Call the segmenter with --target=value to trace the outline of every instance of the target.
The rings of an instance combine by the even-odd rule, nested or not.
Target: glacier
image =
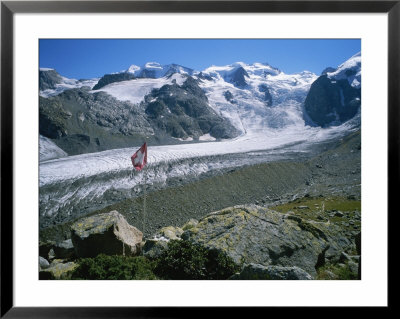
[[[154,189],[167,187],[172,179],[190,180],[198,178],[204,174],[210,174],[234,167],[279,160],[290,160],[315,155],[316,146],[342,137],[360,126],[360,113],[353,119],[341,125],[327,128],[306,126],[303,116],[303,103],[312,83],[319,77],[315,74],[307,71],[295,74],[286,74],[266,64],[256,63],[250,65],[240,62],[230,65],[219,67],[213,66],[201,72],[193,71],[190,75],[198,80],[208,99],[210,107],[224,117],[229,119],[235,127],[241,131],[241,135],[233,139],[210,141],[210,136],[202,136],[199,142],[173,145],[148,146],[148,164],[143,171],[133,171],[130,156],[141,146],[56,158],[44,158],[39,165],[39,202],[40,228],[62,222],[120,200],[142,194],[146,173],[147,183]],[[140,103],[151,90],[174,82],[180,85],[184,82],[190,69],[179,67],[177,72],[163,77],[169,70],[155,63],[151,63],[143,67],[160,70],[157,78],[137,78],[133,80],[112,83],[99,89],[121,100],[128,100],[135,104]],[[246,84],[241,87],[229,82],[230,75],[240,67],[246,71],[245,80]],[[357,68],[358,55],[343,64],[328,76],[339,78],[347,68]],[[272,104],[267,106],[265,102],[265,86],[272,99]],[[82,83],[64,81],[59,90],[66,89],[67,85],[74,86]],[[126,72],[138,72],[144,68],[133,65]],[[358,76],[357,70],[351,83],[356,83]],[[232,99],[228,100],[224,94],[229,91]],[[41,95],[50,95],[50,92],[41,92]],[[95,82],[86,81],[93,87]]]

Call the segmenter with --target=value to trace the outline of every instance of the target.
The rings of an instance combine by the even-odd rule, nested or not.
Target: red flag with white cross
[[[146,165],[147,161],[147,146],[146,141],[140,148],[139,150],[134,153],[131,157],[132,164],[136,170],[140,171]]]

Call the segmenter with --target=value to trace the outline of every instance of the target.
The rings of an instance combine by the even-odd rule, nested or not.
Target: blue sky
[[[158,62],[162,64],[176,63],[200,71],[212,65],[225,65],[240,61],[250,64],[256,62],[267,63],[289,74],[307,70],[319,74],[328,66],[336,67],[343,62],[361,50],[361,39],[242,39],[202,39],[196,40],[144,39],[140,40],[132,39],[40,39],[39,44],[39,67],[55,68],[63,76],[77,79],[99,77],[107,73],[112,73],[127,69],[131,64],[142,65],[147,62]]]

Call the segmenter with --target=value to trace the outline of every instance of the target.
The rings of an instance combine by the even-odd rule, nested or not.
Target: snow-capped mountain
[[[332,80],[347,80],[352,87],[359,89],[361,86],[361,53],[359,52],[338,67],[335,71],[326,73],[328,77]]]
[[[87,79],[83,79],[79,80],[67,78],[60,75],[56,70],[49,68],[39,68],[39,92],[40,96],[44,97],[48,97],[57,95],[61,93],[66,90],[87,86],[91,88],[98,82],[99,78]]]
[[[171,75],[175,73],[191,75],[193,74],[194,70],[177,64],[162,65],[157,62],[148,62],[140,67],[136,65],[132,65],[124,72],[132,74],[137,78],[160,78]]]
[[[66,79],[52,69],[40,69],[40,110],[41,134],[54,140],[56,144],[69,154],[97,151],[136,144],[146,136],[150,136],[153,142],[159,144],[210,139],[230,138],[253,131],[280,130],[298,128],[303,128],[309,124],[321,126],[338,125],[355,116],[360,105],[361,65],[361,54],[356,54],[335,69],[327,68],[320,77],[308,71],[288,75],[266,63],[258,63],[248,64],[239,62],[224,66],[211,66],[200,72],[177,64],[162,65],[156,62],[149,62],[141,66],[133,65],[123,71],[105,75],[99,79],[83,80]]]
[[[304,118],[310,124],[326,127],[327,126],[338,125],[352,118],[359,112],[361,105],[361,54],[358,53],[342,64],[336,69],[327,70],[313,83],[309,91],[304,104]]]

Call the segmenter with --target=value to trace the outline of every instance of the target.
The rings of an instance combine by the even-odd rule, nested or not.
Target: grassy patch
[[[331,197],[333,198],[325,197],[319,197],[315,198],[311,197],[302,197],[304,198],[297,199],[291,202],[273,207],[271,208],[282,213],[289,211],[292,211],[301,213],[305,213],[318,211],[320,212],[333,210],[344,211],[354,211],[356,210],[361,211],[361,200],[356,200],[348,199],[344,197]]]
[[[305,219],[312,220],[321,220],[321,217],[326,219],[332,222],[337,223],[353,219],[355,215],[355,211],[361,212],[361,201],[350,199],[343,197],[319,197],[315,198],[311,197],[304,197],[284,204],[275,206],[270,208],[282,213],[293,212],[297,215]],[[344,216],[336,216],[333,214],[327,214],[335,211],[347,212]]]
[[[339,264],[335,265],[328,265],[321,267],[317,270],[317,275],[315,279],[318,280],[357,280],[357,274],[351,271],[351,270],[348,264],[341,264],[342,266]]]

